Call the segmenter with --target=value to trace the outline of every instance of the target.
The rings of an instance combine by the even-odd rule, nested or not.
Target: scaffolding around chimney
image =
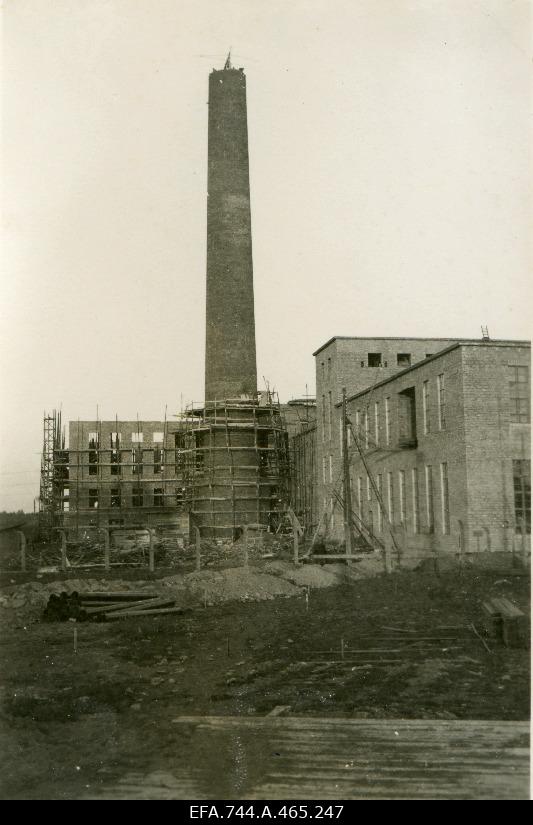
[[[176,437],[176,471],[182,480],[185,504],[189,512],[191,528],[198,528],[202,537],[208,539],[237,539],[246,525],[275,531],[286,510],[289,493],[289,461],[288,438],[277,397],[270,392],[262,394],[259,401],[249,397],[210,401],[203,405],[190,405],[185,412],[186,421],[190,423]]]

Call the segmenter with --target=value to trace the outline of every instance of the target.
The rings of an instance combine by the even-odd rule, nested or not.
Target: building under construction
[[[229,56],[223,70],[213,70],[209,79],[206,336],[205,379],[205,403],[194,404],[173,422],[105,421],[70,422],[67,448],[58,417],[46,416],[41,489],[42,524],[49,529],[64,526],[77,532],[83,527],[170,525],[184,530],[198,528],[203,538],[233,539],[249,524],[265,529],[276,527],[288,501],[290,472],[287,434],[279,403],[270,392],[258,393],[256,361],[246,93],[246,80],[243,69],[232,68]]]

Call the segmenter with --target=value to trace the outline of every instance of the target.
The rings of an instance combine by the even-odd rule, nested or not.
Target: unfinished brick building
[[[321,404],[318,446],[318,481],[323,533],[341,542],[343,538],[342,384],[348,388],[347,413],[351,500],[355,531],[363,544],[375,547],[396,544],[412,549],[438,551],[509,550],[529,546],[531,526],[530,483],[530,344],[526,341],[457,341],[435,353],[439,340],[422,342],[391,339],[372,339],[342,339],[354,350],[350,360],[345,342],[339,360],[331,342],[317,353]],[[397,373],[383,377],[385,360],[392,364]],[[380,356],[382,366],[368,364],[371,356]],[[398,372],[408,354],[414,363]],[[364,376],[376,377],[364,386]]]
[[[56,525],[65,527],[72,536],[88,528],[122,527],[127,528],[158,528],[162,531],[169,528],[184,533],[188,532],[188,520],[185,512],[182,474],[177,470],[179,437],[184,425],[179,421],[75,421],[69,423],[68,448],[56,453],[55,462],[56,485],[62,490],[56,501]]]
[[[245,526],[275,527],[286,508],[289,492],[289,461],[287,433],[279,403],[269,391],[258,393],[256,361],[246,95],[246,80],[243,69],[233,69],[228,56],[224,69],[212,71],[209,80],[206,332],[205,403],[191,405],[177,422],[134,421],[70,422],[68,447],[57,443],[57,435],[45,442],[42,478],[47,473],[41,510],[51,528],[64,525],[77,532],[83,527],[130,526],[168,526],[188,532],[198,528],[202,536],[215,539],[236,538]]]

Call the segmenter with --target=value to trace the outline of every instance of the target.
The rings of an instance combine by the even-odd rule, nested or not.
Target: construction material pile
[[[135,592],[99,592],[79,593],[75,591],[70,593],[64,591],[58,595],[52,593],[43,614],[43,620],[49,622],[74,620],[79,621],[107,621],[124,618],[164,615],[171,613],[179,613],[183,612],[181,608],[175,608],[175,599],[158,597],[157,593]]]

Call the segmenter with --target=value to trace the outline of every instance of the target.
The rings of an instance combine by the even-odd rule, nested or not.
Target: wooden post
[[[155,569],[154,542],[154,530],[150,528],[147,528],[149,536],[149,572],[153,573]]]
[[[244,552],[244,567],[248,567],[248,526],[244,524],[243,529]]]
[[[66,551],[67,539],[65,531],[61,531],[61,570],[66,572],[67,566],[67,555]]]
[[[525,521],[522,517],[520,520],[521,542],[521,558],[524,568],[527,568],[528,564],[528,556],[527,549],[526,532]]]
[[[104,567],[107,572],[110,568],[110,545],[109,530],[106,528],[101,528],[101,530],[104,534]]]
[[[344,386],[342,392],[342,436],[343,458],[343,482],[344,504],[343,510],[344,522],[345,554],[350,557],[352,553],[352,505],[351,496],[350,465],[348,452],[347,433],[346,391]]]
[[[198,527],[194,527],[195,533],[195,544],[196,566],[196,571],[201,571],[201,538],[200,531]]]
[[[21,569],[24,572],[26,572],[26,539],[25,534],[21,531],[16,531],[19,535],[20,539],[20,547]]]
[[[392,574],[392,569],[391,556],[390,549],[385,546],[383,550],[384,562],[385,570],[386,574]]]
[[[299,565],[299,542],[298,529],[296,523],[293,522],[293,561],[295,565]]]

